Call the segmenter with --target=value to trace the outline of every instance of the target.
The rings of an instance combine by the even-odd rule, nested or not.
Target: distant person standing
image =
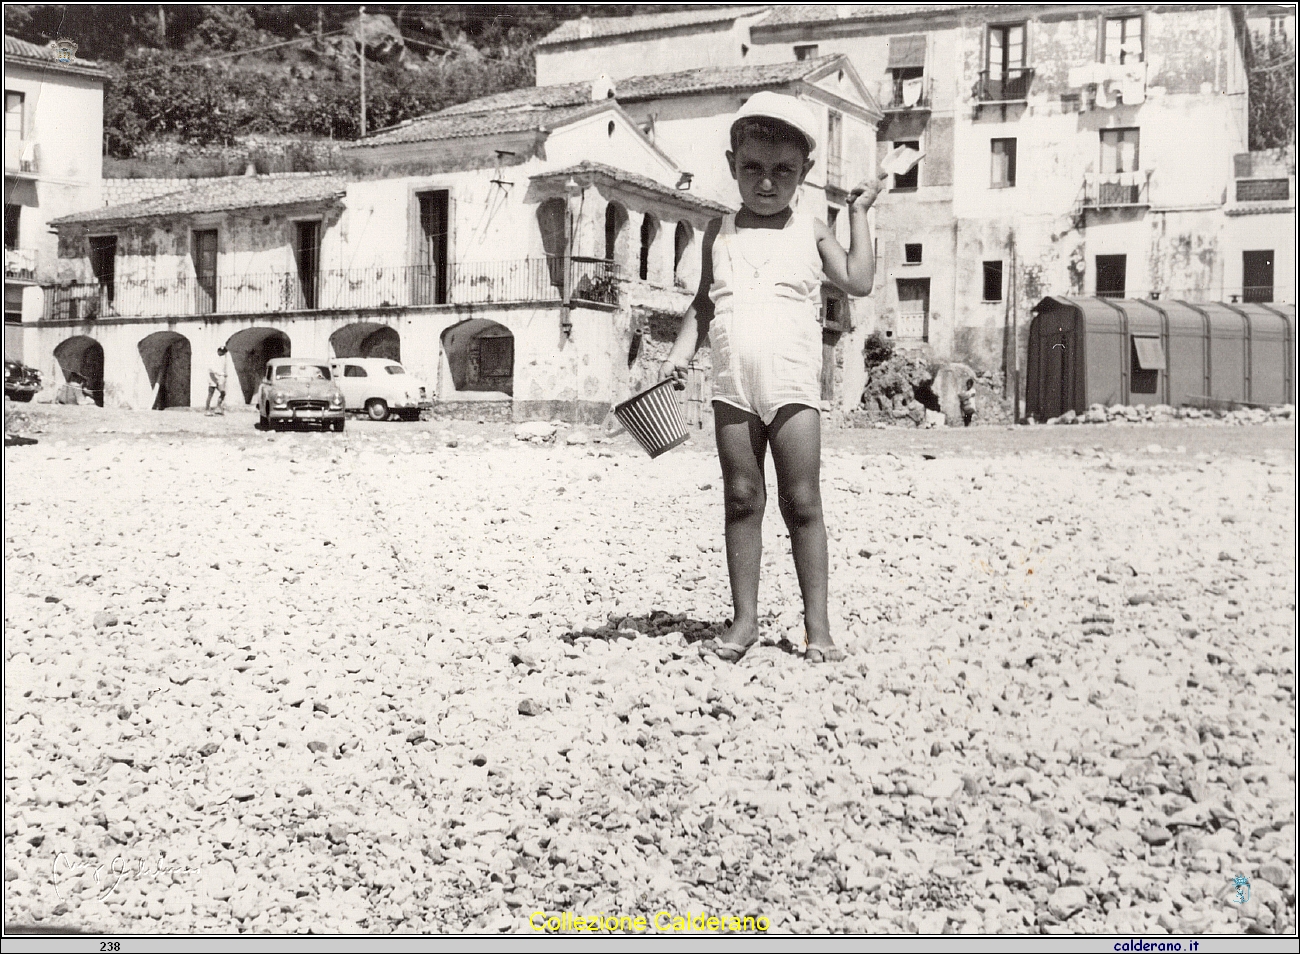
[[[958,392],[958,398],[964,426],[970,427],[975,411],[974,399],[975,395],[975,382],[974,378],[968,378],[963,389]]]
[[[226,346],[219,346],[209,368],[209,382],[207,399],[205,405],[205,412],[207,416],[224,415],[224,403],[226,395],[229,363]],[[215,411],[212,407],[212,399],[215,392],[217,396],[217,403]]]

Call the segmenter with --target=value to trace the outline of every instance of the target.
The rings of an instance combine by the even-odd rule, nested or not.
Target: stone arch
[[[137,347],[147,373],[150,385],[154,390],[153,410],[163,410],[169,407],[189,407],[191,403],[191,382],[192,348],[189,340],[183,335],[174,331],[160,331],[149,335],[139,341]]]
[[[266,369],[266,363],[274,358],[291,356],[291,343],[287,334],[277,329],[266,327],[251,327],[235,333],[225,343],[237,376],[246,405],[251,403]]]
[[[538,206],[537,215],[544,253],[547,259],[550,282],[557,288],[563,288],[563,261],[567,244],[566,233],[567,206],[564,199],[550,198]]]
[[[605,244],[604,257],[607,261],[616,262],[621,262],[624,258],[628,220],[628,213],[622,205],[616,202],[611,202],[606,206],[605,225]]]
[[[640,231],[639,278],[643,280],[650,280],[653,270],[653,253],[655,242],[659,233],[659,224],[656,218],[650,213],[644,213]]]
[[[513,335],[504,325],[487,319],[470,319],[447,328],[441,335],[441,343],[456,391],[482,391],[503,392],[513,397],[514,341]]]
[[[329,343],[335,357],[340,358],[355,357],[382,358],[401,363],[400,336],[396,329],[389,326],[375,323],[362,322],[347,325],[337,330],[330,336]]]
[[[690,286],[691,254],[694,250],[695,242],[694,229],[690,224],[684,221],[679,221],[676,226],[674,238],[673,278],[675,283]]]
[[[88,336],[80,335],[66,339],[55,347],[53,354],[60,367],[66,382],[70,384],[79,384],[98,406],[104,406],[104,352],[99,342]]]

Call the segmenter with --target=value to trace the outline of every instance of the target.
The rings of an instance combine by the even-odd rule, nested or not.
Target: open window
[[[907,173],[893,176],[892,191],[915,191],[918,187],[921,161],[918,161]],[[920,152],[920,140],[908,140],[906,141],[893,141],[893,148],[906,147]]]
[[[1017,139],[1013,138],[997,138],[991,140],[991,171],[990,188],[1010,188],[1016,185]]]
[[[1157,394],[1160,372],[1166,369],[1165,357],[1161,338],[1152,336],[1131,336],[1130,375],[1130,392],[1136,394]]]
[[[986,302],[1001,302],[1003,298],[1003,264],[1001,260],[983,262],[983,295],[982,300]]]
[[[1133,16],[1105,18],[1104,24],[1102,60],[1107,64],[1126,64],[1144,61],[1144,39],[1143,16]]]
[[[117,243],[117,236],[90,236],[89,241],[90,261],[92,272],[100,288],[100,294],[107,303],[112,303],[115,299],[115,267]],[[212,269],[215,273],[215,261]]]
[[[926,38],[924,33],[891,37],[889,43],[889,56],[887,70],[891,80],[892,93],[887,109],[909,109],[926,105],[924,101],[924,72],[926,49]]]

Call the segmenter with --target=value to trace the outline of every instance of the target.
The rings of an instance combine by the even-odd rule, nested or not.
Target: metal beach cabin
[[[1218,402],[1265,405],[1295,403],[1295,305],[1283,304],[1157,301],[1126,299],[1046,297],[1035,306],[1029,333],[1026,388],[1026,413],[1040,421],[1055,417],[1071,409],[1082,415],[1092,404],[1206,405]]]

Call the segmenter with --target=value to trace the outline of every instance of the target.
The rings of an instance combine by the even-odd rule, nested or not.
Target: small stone
[[[330,747],[328,743],[318,740],[314,740],[307,743],[307,748],[314,753],[318,753],[327,752]]]
[[[573,428],[565,436],[565,443],[568,445],[585,445],[589,443],[591,438],[587,431],[581,428]]]
[[[1284,888],[1289,885],[1292,873],[1290,867],[1280,860],[1274,859],[1261,865],[1258,871],[1259,877],[1280,888]]]
[[[417,744],[426,740],[426,732],[422,729],[417,729],[407,734],[406,741],[410,744]]]
[[[98,611],[93,618],[93,625],[95,629],[100,630],[113,627],[119,625],[119,619],[116,613],[105,611]]]
[[[518,711],[521,715],[530,716],[535,716],[541,713],[542,707],[537,703],[530,699],[523,699],[518,706]]]
[[[348,835],[347,829],[343,826],[337,823],[329,826],[326,832],[326,837],[331,844],[342,845],[346,843]]]
[[[1048,909],[1052,916],[1064,922],[1087,906],[1087,894],[1084,888],[1077,886],[1066,886],[1057,889],[1049,898],[1047,904]]]
[[[209,742],[201,747],[198,751],[198,753],[201,757],[206,758],[214,754],[220,750],[220,744],[213,742]]]
[[[1140,832],[1142,839],[1147,843],[1153,846],[1160,846],[1168,843],[1173,837],[1171,832],[1163,826],[1156,825],[1145,829]]]

